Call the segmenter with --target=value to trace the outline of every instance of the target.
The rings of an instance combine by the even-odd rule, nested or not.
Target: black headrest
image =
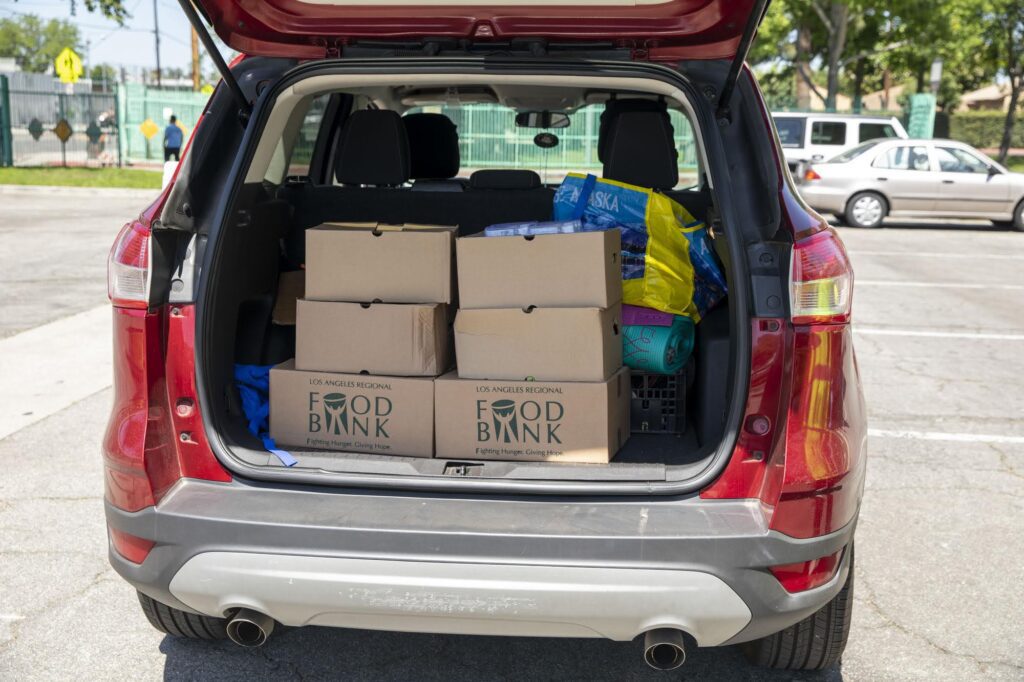
[[[667,113],[649,112],[625,112],[616,116],[610,127],[604,162],[603,177],[630,184],[657,189],[671,189],[678,181],[677,155],[673,128]]]
[[[612,124],[618,115],[627,112],[663,112],[667,114],[668,109],[667,104],[662,98],[657,100],[637,98],[627,98],[623,99],[610,99],[605,103],[605,107],[600,116],[598,142],[598,159],[604,162],[609,136],[609,132]]]
[[[445,179],[454,177],[458,174],[460,166],[460,157],[457,128],[446,115],[438,113],[417,113],[403,116],[409,142],[411,166],[410,178],[415,179]]]
[[[410,178],[410,153],[405,127],[399,114],[389,110],[360,110],[351,113],[346,120],[337,149],[335,171],[338,182],[344,184],[367,185],[401,185]]]
[[[535,172],[530,170],[500,169],[493,170],[479,170],[470,175],[470,186],[474,189],[532,189],[541,187],[541,177]]]

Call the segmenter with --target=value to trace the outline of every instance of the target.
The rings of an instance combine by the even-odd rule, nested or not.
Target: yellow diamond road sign
[[[68,120],[62,118],[56,125],[53,130],[62,143],[66,143],[68,139],[72,136],[73,130],[67,121]]]
[[[146,139],[151,139],[159,132],[159,128],[155,122],[152,119],[148,118],[140,124],[139,129]]]
[[[59,53],[54,62],[55,67],[55,71],[63,83],[75,83],[83,74],[83,67],[81,59],[70,47],[66,47]]]

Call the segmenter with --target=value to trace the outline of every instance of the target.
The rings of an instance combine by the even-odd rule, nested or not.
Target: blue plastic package
[[[484,235],[488,237],[505,236],[522,236],[571,233],[582,231],[582,222],[576,219],[557,221],[533,221],[504,223],[492,225],[485,228]]]
[[[297,462],[289,452],[279,449],[269,434],[269,373],[273,365],[257,365],[235,364],[234,369],[234,378],[241,398],[243,411],[247,420],[248,430],[261,440],[266,450],[276,456],[282,464],[289,467],[294,466]]]
[[[553,214],[554,220],[581,219],[583,231],[619,229],[622,237],[622,274],[625,302],[692,318],[696,322],[726,295],[727,289],[724,276],[710,245],[705,224],[697,219],[680,204],[664,194],[646,188],[575,173],[567,175],[554,198]],[[648,273],[653,266],[658,272]]]

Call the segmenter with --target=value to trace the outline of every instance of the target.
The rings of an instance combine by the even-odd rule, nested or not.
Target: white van
[[[772,114],[786,160],[792,173],[797,177],[804,165],[810,162],[826,161],[865,141],[880,138],[908,138],[908,134],[898,119],[894,117],[881,117],[819,113],[774,112]]]

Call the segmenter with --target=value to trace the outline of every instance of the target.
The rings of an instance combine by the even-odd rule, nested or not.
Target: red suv
[[[646,661],[662,669],[682,664],[686,648],[740,644],[758,664],[789,669],[825,668],[840,659],[850,629],[855,532],[865,473],[865,412],[850,328],[853,273],[837,233],[795,194],[769,112],[744,60],[767,1],[672,0],[650,3],[480,3],[396,5],[338,2],[183,0],[183,5],[224,75],[195,130],[169,188],[120,233],[110,255],[109,284],[115,334],[115,400],[105,440],[106,510],[113,567],[133,586],[152,625],[171,635],[260,645],[278,623],[438,633],[644,639]],[[635,434],[610,464],[590,465],[392,457],[292,449],[290,467],[250,433],[234,379],[235,365],[280,363],[294,355],[294,331],[274,313],[279,276],[305,264],[304,229],[329,220],[456,224],[464,235],[501,222],[548,219],[557,180],[589,163],[611,178],[662,191],[708,225],[730,294],[698,324],[684,429],[675,434]],[[206,30],[206,23],[245,58],[225,66]],[[534,115],[550,132],[535,144],[515,126]]]

